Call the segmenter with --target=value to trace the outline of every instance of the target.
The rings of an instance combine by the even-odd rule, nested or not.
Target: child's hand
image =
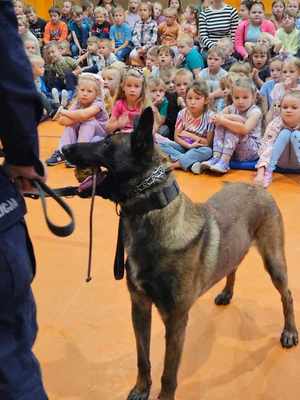
[[[211,117],[211,121],[214,125],[219,126],[217,125],[222,125],[222,123],[223,115],[219,114],[216,114]]]
[[[194,142],[190,144],[190,148],[197,148],[202,146],[202,144],[198,141],[194,141]]]
[[[284,85],[285,89],[288,90],[292,88],[292,84],[293,82],[291,78],[287,78],[286,80],[285,78]]]
[[[121,115],[118,119],[118,127],[119,129],[123,129],[126,125],[130,124],[130,120],[128,114],[125,114]]]
[[[179,105],[180,107],[185,108],[186,106],[185,100],[181,97],[178,97],[177,100],[178,107]]]
[[[258,78],[258,72],[259,72],[257,68],[253,68],[252,73],[252,78],[254,79]]]

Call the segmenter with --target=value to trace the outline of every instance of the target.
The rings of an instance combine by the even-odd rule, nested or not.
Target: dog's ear
[[[154,144],[152,131],[153,131],[154,118],[152,108],[148,106],[143,112],[140,117],[137,126],[134,130],[131,135],[131,146],[133,154],[137,157],[151,157],[153,152]]]

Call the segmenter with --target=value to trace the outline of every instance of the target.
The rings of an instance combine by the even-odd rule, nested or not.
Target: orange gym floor
[[[135,346],[130,317],[130,304],[125,281],[114,281],[112,269],[117,230],[117,218],[113,204],[98,198],[95,205],[93,279],[90,283],[85,283],[88,249],[88,218],[90,201],[71,197],[68,202],[74,210],[77,226],[74,234],[67,238],[57,238],[49,232],[43,219],[39,201],[27,200],[29,211],[27,219],[35,246],[38,264],[38,272],[33,286],[38,306],[39,333],[35,348],[36,353],[41,362],[45,384],[50,400],[125,400],[129,390],[135,382],[136,370]],[[177,400],[298,400],[300,396],[300,346],[289,350],[283,350],[279,343],[283,320],[280,298],[263,268],[262,263],[255,249],[251,249],[237,275],[236,288],[232,304],[227,307],[214,306],[214,298],[223,286],[223,281],[198,300],[191,310],[184,352],[180,370]],[[285,176],[276,174],[270,190],[278,202],[284,216],[286,235],[286,246],[290,285],[294,298],[296,317],[300,326],[300,220],[299,215],[300,193],[300,176],[294,175]],[[222,186],[222,178],[207,176],[194,176],[189,173],[177,172],[177,177],[181,187],[193,200],[203,202]],[[163,325],[154,311],[151,354],[153,382],[151,400],[156,399],[159,389],[163,361],[164,341]],[[62,128],[54,123],[45,121],[40,128],[41,155],[44,160],[56,148]],[[48,183],[53,187],[76,184],[72,169],[60,165],[48,169],[49,173]],[[223,180],[251,182],[254,173],[247,171],[231,171]],[[64,218],[50,200],[50,214],[57,224],[64,222]]]

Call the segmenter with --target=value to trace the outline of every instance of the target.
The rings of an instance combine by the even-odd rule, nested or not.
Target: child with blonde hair
[[[118,61],[118,57],[114,54],[111,40],[107,39],[99,39],[98,44],[98,54],[103,58],[104,62],[104,66],[106,67],[111,65]]]
[[[140,17],[138,11],[141,0],[129,0],[128,3],[128,9],[125,14],[126,16],[125,20],[130,27],[132,29],[133,29],[136,22],[140,20]]]
[[[87,51],[80,56],[77,60],[78,64],[82,65],[82,69],[81,67],[82,72],[98,73],[98,72],[102,71],[105,66],[105,62],[104,57],[100,54],[99,53],[99,40],[96,36],[92,36],[88,38],[87,43]]]
[[[299,145],[300,139],[300,90],[292,90],[285,94],[281,100],[280,115],[270,122],[266,130],[262,144],[260,148],[260,157],[256,166],[257,172],[254,182],[266,188],[271,184],[273,172],[276,166],[283,156],[288,146],[290,145],[296,157],[296,166],[291,165],[292,161],[293,161],[290,155],[286,167],[291,168],[293,167],[299,169],[300,165],[300,149]]]
[[[255,44],[252,48],[251,53],[249,56],[249,61],[252,68],[252,78],[258,89],[260,89],[264,82],[270,77],[269,62],[270,57],[270,53],[268,49],[265,45],[261,45]]]
[[[157,43],[158,34],[158,30],[157,23],[153,19],[153,8],[151,3],[147,2],[141,2],[139,6],[139,14],[141,19],[137,21],[132,32],[132,43],[134,47],[130,54],[130,60],[132,64],[140,66],[144,66],[147,52],[151,47]]]
[[[300,89],[299,79],[300,77],[300,59],[295,57],[289,57],[283,62],[282,67],[282,81],[277,82],[270,94],[271,102],[271,106],[266,118],[267,123],[269,122],[279,115],[280,111],[280,104],[283,97],[289,90]]]
[[[101,78],[94,74],[88,73],[84,73],[79,76],[76,96],[74,102],[69,110],[63,108],[59,108],[56,118],[59,123],[65,127],[64,131],[60,140],[58,148],[46,162],[50,167],[58,164],[64,162],[64,157],[61,151],[62,147],[66,145],[81,142],[94,142],[102,140],[106,135],[106,124],[108,120],[108,116],[103,103],[103,83]],[[66,161],[66,166],[70,166]]]
[[[149,77],[147,80],[147,90],[149,94],[151,101],[152,105],[152,109],[154,114],[155,131],[158,132],[163,124],[165,123],[168,107],[168,101],[165,96],[166,92],[166,87],[162,79],[153,77]]]
[[[153,18],[157,24],[158,26],[163,22],[165,21],[165,18],[163,14],[163,6],[160,2],[156,1],[153,4]]]
[[[134,128],[137,119],[147,104],[146,91],[146,85],[143,71],[135,68],[129,68],[124,75],[116,97],[116,101],[112,108],[111,116],[107,124],[107,132],[111,134],[117,131],[120,131],[130,133]]]
[[[232,158],[242,161],[257,159],[261,135],[262,121],[262,113],[260,109],[256,104],[257,90],[252,80],[248,78],[241,78],[233,82],[232,91],[232,96],[233,104],[225,108],[222,113],[218,113],[213,116],[212,121],[216,126],[213,144],[213,158],[206,162],[202,163],[201,169],[208,169],[214,172],[225,174],[230,170],[229,163]]]
[[[110,117],[111,114],[112,108],[121,82],[123,72],[121,68],[117,68],[117,66],[116,65],[112,65],[107,67],[103,69],[102,73],[101,73],[104,84],[104,99],[105,107]]]
[[[198,78],[201,70],[204,66],[204,62],[202,56],[194,46],[194,42],[192,38],[185,34],[183,34],[178,37],[177,45],[179,53],[176,64],[182,68],[186,68],[192,72],[195,78]]]
[[[91,28],[91,36],[95,36],[99,39],[109,39],[110,28],[111,26],[110,22],[107,20],[108,16],[108,14],[107,10],[103,7],[96,7],[94,11],[94,22]]]
[[[209,49],[207,53],[207,68],[202,69],[199,74],[199,78],[205,80],[208,85],[210,93],[210,103],[212,107],[215,111],[221,111],[224,106],[223,92],[220,87],[220,80],[227,75],[227,71],[222,68],[225,58],[223,50],[217,46]]]
[[[275,52],[279,52],[286,56],[294,56],[298,54],[300,47],[300,31],[296,27],[296,18],[294,14],[287,10],[286,10],[283,17],[282,21],[281,26],[277,31],[275,35]]]
[[[165,21],[161,23],[158,27],[158,40],[161,45],[166,45],[176,47],[178,38],[181,30],[180,27],[179,23],[177,21],[177,13],[175,9],[170,7],[165,9],[164,8],[163,14],[165,18]]]

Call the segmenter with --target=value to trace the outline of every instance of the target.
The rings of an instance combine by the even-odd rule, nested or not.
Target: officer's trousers
[[[48,399],[43,386],[39,364],[32,351],[37,332],[36,311],[35,303],[31,289],[31,283],[34,272],[33,252],[25,223],[21,221],[4,231],[0,232],[0,400],[44,400]]]

